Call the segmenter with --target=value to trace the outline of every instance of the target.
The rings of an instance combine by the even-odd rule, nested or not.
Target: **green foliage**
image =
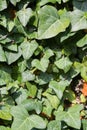
[[[87,125],[86,121],[87,117],[87,110],[85,110],[86,106],[86,96],[82,92],[82,88],[79,88],[78,92],[76,92],[79,80],[87,83],[87,0],[24,0],[0,0],[0,130],[55,130],[87,130]],[[79,96],[79,102],[77,100]]]

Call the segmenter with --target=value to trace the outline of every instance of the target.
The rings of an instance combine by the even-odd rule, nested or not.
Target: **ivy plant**
[[[87,115],[87,79],[87,0],[23,0],[0,0],[0,130],[55,130],[87,130],[87,121],[86,123]]]

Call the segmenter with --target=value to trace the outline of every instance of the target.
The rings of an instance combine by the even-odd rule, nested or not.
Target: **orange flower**
[[[87,82],[84,82],[83,85],[83,87],[81,91],[84,96],[87,96]]]

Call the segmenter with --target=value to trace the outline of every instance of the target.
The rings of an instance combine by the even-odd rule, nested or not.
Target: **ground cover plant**
[[[0,0],[0,130],[87,130],[87,0]]]

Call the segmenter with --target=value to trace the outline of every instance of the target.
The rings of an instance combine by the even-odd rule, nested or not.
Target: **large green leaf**
[[[20,107],[16,106],[18,107],[13,107],[11,111],[12,115],[13,115],[14,119],[12,126],[12,130],[16,130],[14,129],[19,130],[31,130],[33,128],[44,129],[46,127],[46,123],[45,122],[40,116],[32,114],[33,115],[29,115],[27,111],[24,107],[21,107],[21,110]]]
[[[6,0],[0,0],[0,11],[1,11],[7,8],[7,4]]]
[[[62,58],[55,62],[55,64],[58,68],[63,70],[65,73],[69,71],[72,65],[72,63],[69,59],[68,57],[62,57]]]
[[[87,28],[87,18],[86,13],[80,10],[75,10],[72,12],[70,12],[71,26],[71,31],[76,31],[80,30],[85,29]]]
[[[63,94],[63,93],[65,89],[69,84],[67,80],[66,81],[62,81],[58,82],[53,80],[53,81],[50,82],[49,87],[52,88],[60,100],[62,98]]]
[[[22,52],[24,59],[28,60],[33,54],[34,52],[37,48],[38,47],[38,43],[34,40],[33,40],[30,42],[26,40],[22,43],[22,46],[21,44]]]
[[[17,12],[17,15],[20,21],[24,27],[26,26],[29,21],[29,20],[33,14],[33,12],[31,8],[23,8],[23,9]]]
[[[41,39],[45,39],[50,38],[55,36],[61,32],[65,31],[66,29],[69,25],[69,22],[70,24],[69,18],[65,17],[60,18],[57,11],[54,7],[50,6],[47,6],[47,5],[43,7],[39,10],[39,18],[38,33],[38,37],[36,38]]]
[[[70,109],[66,112],[64,111],[60,112],[59,110],[58,114],[56,111],[55,115],[56,113],[56,120],[64,121],[70,126],[77,129],[80,129],[81,127],[80,113],[80,112],[83,108],[83,105],[78,104],[76,105],[75,105],[69,108]]]

